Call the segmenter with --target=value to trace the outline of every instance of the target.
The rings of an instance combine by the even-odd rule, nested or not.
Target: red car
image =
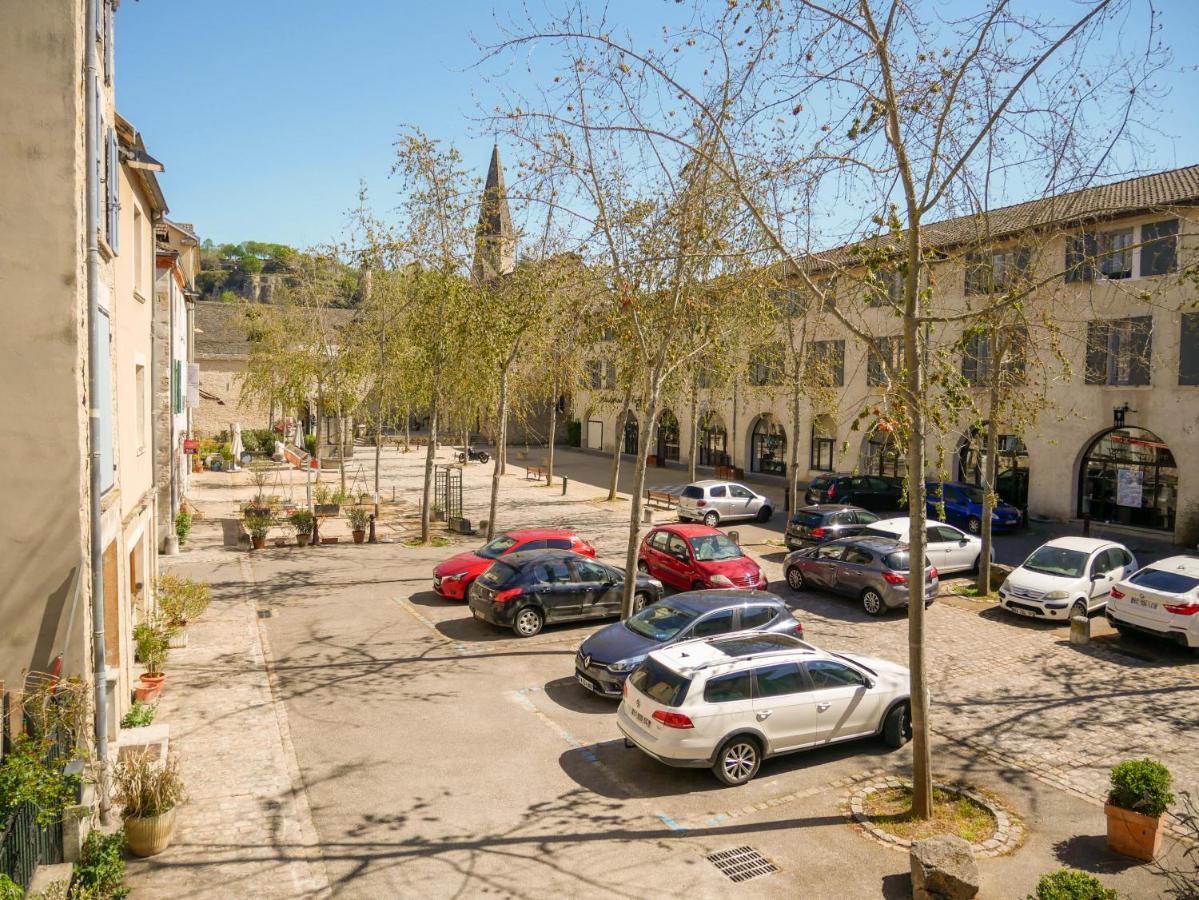
[[[479,549],[458,554],[437,565],[434,570],[434,589],[439,595],[448,599],[466,600],[470,585],[474,579],[488,569],[494,560],[511,552],[551,549],[570,550],[592,558],[596,556],[595,548],[572,531],[554,528],[516,530],[500,535]]]
[[[751,559],[724,533],[705,525],[680,523],[662,526],[649,532],[642,542],[639,553],[638,569],[674,587],[684,590],[694,590],[706,588],[745,588],[763,590],[767,587],[767,581],[759,566]]]

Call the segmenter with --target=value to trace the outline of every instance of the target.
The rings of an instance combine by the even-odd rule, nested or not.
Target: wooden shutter
[[[1199,385],[1199,313],[1186,313],[1181,316],[1181,323],[1178,384],[1183,385]]]
[[[107,192],[105,208],[106,212],[106,240],[113,253],[119,254],[119,172],[120,168],[118,143],[115,130],[110,127],[107,132],[107,146],[106,150],[107,160]]]
[[[978,333],[970,336],[964,349],[961,362],[961,374],[970,385],[977,384],[978,369],[976,353],[979,337]]]
[[[970,295],[983,293],[982,284],[983,257],[976,253],[968,253],[965,259],[965,294]]]
[[[1176,266],[1176,238],[1179,227],[1178,219],[1171,219],[1143,225],[1141,231],[1142,244],[1140,260],[1140,273],[1142,277],[1167,274],[1174,271]]]
[[[1147,316],[1131,318],[1131,337],[1129,350],[1131,357],[1129,385],[1149,385],[1151,380],[1152,326],[1152,316]]]
[[[1085,384],[1107,384],[1108,366],[1108,350],[1109,322],[1101,320],[1094,320],[1087,323],[1086,356],[1084,379]]]

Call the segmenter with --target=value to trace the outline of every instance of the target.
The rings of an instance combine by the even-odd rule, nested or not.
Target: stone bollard
[[[643,523],[651,525],[653,524],[653,510],[649,508],[644,508],[642,515],[643,519]]]
[[[567,493],[568,481],[568,477],[564,475],[562,478],[562,496],[565,496]]]
[[[731,541],[738,546],[740,546],[740,536],[738,530],[731,530],[728,532],[728,536]]]
[[[950,835],[941,835],[913,842],[910,853],[912,892],[914,900],[967,900],[976,896],[979,890],[979,875],[970,844],[961,838]]]
[[[1089,643],[1091,636],[1090,621],[1089,617],[1082,615],[1076,615],[1071,618],[1070,627],[1070,643],[1074,645],[1085,645]]]

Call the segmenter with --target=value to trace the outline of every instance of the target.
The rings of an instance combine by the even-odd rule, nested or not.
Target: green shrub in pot
[[[1122,762],[1111,770],[1108,804],[1156,818],[1166,812],[1175,799],[1172,790],[1172,775],[1163,763],[1147,758]]]

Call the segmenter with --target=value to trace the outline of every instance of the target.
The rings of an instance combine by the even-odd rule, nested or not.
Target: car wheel
[[[764,506],[759,511],[757,517],[757,521],[764,523],[769,522],[774,512],[770,506]]]
[[[632,613],[637,614],[645,608],[649,601],[649,599],[646,594],[638,592],[634,595],[632,605]]]
[[[649,575],[649,568],[647,563],[643,560],[638,560],[637,565],[637,569],[638,573],[645,575]]]
[[[867,589],[862,593],[861,598],[864,610],[871,616],[880,616],[884,614],[886,610],[886,606],[880,593],[873,589]]]
[[[973,563],[970,571],[976,573],[979,571],[981,559],[981,553],[975,559]]]
[[[731,738],[723,745],[717,755],[713,770],[717,778],[726,785],[735,786],[746,783],[756,775],[761,763],[761,750],[758,741],[751,736],[743,735]]]
[[[1085,618],[1089,618],[1089,612],[1087,603],[1085,599],[1079,598],[1072,606],[1070,612],[1070,620],[1077,616],[1081,616]]]
[[[513,623],[513,628],[518,637],[529,638],[535,636],[541,631],[544,624],[544,617],[541,612],[534,607],[525,607],[517,613]]]
[[[889,712],[884,723],[882,733],[885,744],[894,749],[898,749],[911,740],[912,732],[910,704],[902,703]]]
[[[797,566],[792,566],[786,570],[786,580],[789,587],[795,591],[799,591],[803,589],[805,584],[804,576],[802,570]]]
[[[968,532],[974,535],[978,535],[981,534],[981,522],[979,518],[971,515],[966,522],[966,528]]]
[[[703,516],[703,523],[709,527],[715,527],[719,522],[719,515],[714,511],[710,511]]]

